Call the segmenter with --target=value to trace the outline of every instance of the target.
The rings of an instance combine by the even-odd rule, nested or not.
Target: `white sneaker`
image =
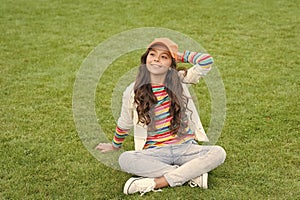
[[[202,174],[202,175],[190,180],[189,182],[188,182],[191,187],[202,187],[200,188],[208,189],[208,173],[204,173],[206,174]]]
[[[138,192],[142,193],[141,194],[141,196],[146,193],[152,191],[154,191],[155,185],[154,178],[142,178],[144,177],[134,178],[132,177],[125,183],[124,190],[123,189],[124,194],[132,194]]]

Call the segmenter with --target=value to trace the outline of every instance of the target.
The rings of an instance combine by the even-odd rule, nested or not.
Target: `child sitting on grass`
[[[141,57],[141,62],[138,74],[135,82],[128,86],[123,95],[121,114],[118,121],[114,137],[112,143],[101,143],[96,147],[99,151],[104,152],[119,150],[130,129],[134,128],[135,150],[130,151],[126,151],[119,156],[119,164],[122,170],[128,173],[138,176],[130,178],[125,184],[124,189],[124,194],[132,194],[138,192],[142,194],[169,186],[173,187],[182,185],[187,182],[192,186],[198,186],[203,188],[207,188],[208,172],[214,169],[223,163],[227,154],[222,147],[213,145],[209,146],[200,145],[195,141],[208,141],[194,104],[187,88],[186,83],[197,83],[199,78],[206,75],[209,71],[213,63],[213,59],[210,55],[201,53],[186,51],[183,53],[178,52],[178,45],[167,38],[158,38],[150,43],[146,51]],[[177,62],[192,63],[193,67],[187,71],[177,71]]]

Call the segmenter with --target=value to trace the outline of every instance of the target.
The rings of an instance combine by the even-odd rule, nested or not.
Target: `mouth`
[[[159,68],[160,68],[164,67],[162,65],[152,64],[151,65],[151,66]]]

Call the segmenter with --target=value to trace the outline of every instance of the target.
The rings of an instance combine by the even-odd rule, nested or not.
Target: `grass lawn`
[[[45,0],[1,0],[0,17],[1,26],[0,65],[1,102],[0,139],[0,199],[192,199],[300,199],[299,147],[300,119],[299,113],[300,65],[299,46],[300,36],[300,5],[298,0],[255,0],[251,1],[239,0],[186,1],[174,0],[149,1],[133,0],[124,1],[60,0],[49,1]],[[73,117],[72,102],[74,82],[84,60],[97,45],[114,35],[124,31],[144,27],[157,27],[171,29],[187,35],[202,45],[214,58],[217,67],[222,77],[226,93],[226,121],[217,144],[223,146],[227,152],[227,159],[223,165],[209,174],[209,190],[198,189],[187,186],[165,189],[158,193],[148,193],[142,197],[138,195],[125,196],[122,192],[123,185],[130,175],[104,165],[92,156],[83,144],[77,132]],[[103,129],[109,139],[113,135],[115,120],[110,111],[112,91],[119,76],[139,63],[141,50],[124,55],[113,63],[103,75],[96,90],[96,112]],[[197,94],[200,102],[204,102],[202,116],[203,126],[208,129],[210,121],[210,98],[204,81],[193,88],[204,93]],[[129,142],[123,145],[128,149],[133,146],[129,136]]]

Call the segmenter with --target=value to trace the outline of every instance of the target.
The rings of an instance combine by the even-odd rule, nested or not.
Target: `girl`
[[[123,94],[122,108],[112,143],[101,143],[95,148],[102,152],[106,152],[120,149],[125,138],[133,126],[134,130],[135,151],[126,151],[119,156],[119,165],[123,171],[139,176],[130,178],[125,184],[124,189],[124,194],[132,194],[138,192],[142,194],[169,186],[173,187],[182,185],[187,182],[193,187],[198,186],[203,188],[207,188],[207,173],[215,168],[224,162],[226,154],[223,148],[219,146],[201,146],[195,141],[208,141],[204,131],[198,114],[185,83],[197,83],[199,78],[207,74],[213,63],[211,55],[187,51],[183,53],[178,52],[178,45],[167,38],[158,38],[149,44],[147,50],[142,56],[138,74],[135,82],[130,85]],[[194,64],[194,66],[187,71],[176,71],[176,62],[182,62]]]

